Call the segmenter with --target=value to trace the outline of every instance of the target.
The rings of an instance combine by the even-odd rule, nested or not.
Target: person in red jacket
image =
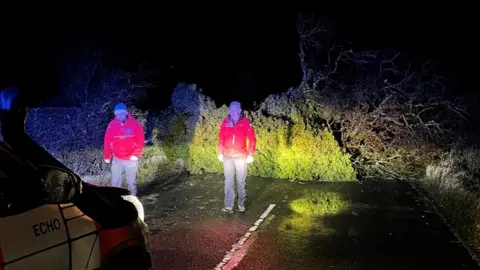
[[[221,124],[219,132],[218,149],[218,158],[224,165],[225,187],[225,196],[223,212],[229,213],[233,213],[233,208],[235,196],[234,181],[236,175],[238,194],[238,208],[240,212],[245,212],[246,190],[245,190],[247,171],[247,164],[253,162],[253,157],[256,150],[256,137],[254,129],[251,123],[242,113],[241,103],[235,101],[230,104],[229,111],[229,115],[225,118]]]
[[[125,169],[128,188],[134,196],[137,192],[136,187],[136,177],[138,165],[138,161],[142,153],[145,141],[143,128],[139,122],[135,120],[133,116],[129,113],[125,104],[119,102],[114,109],[115,118],[110,122],[106,130],[104,141],[104,159],[106,163],[112,163],[111,168],[112,177],[111,184],[117,187],[121,186],[122,182],[122,174]]]

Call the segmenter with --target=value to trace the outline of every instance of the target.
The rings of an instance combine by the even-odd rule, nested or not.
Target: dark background
[[[283,92],[300,82],[301,76],[297,54],[298,50],[296,27],[297,12],[279,11],[212,11],[204,12],[185,12],[166,10],[160,13],[132,15],[128,17],[99,14],[72,16],[56,19],[46,16],[40,19],[10,21],[2,19],[2,31],[0,60],[1,68],[1,87],[11,84],[16,84],[28,90],[33,100],[46,100],[60,91],[58,74],[55,62],[66,52],[78,50],[89,43],[102,47],[110,62],[134,71],[142,62],[156,72],[157,87],[149,92],[152,107],[168,106],[173,88],[179,81],[195,83],[219,104],[227,103],[235,99],[241,101],[247,107],[273,93]],[[431,59],[438,61],[441,71],[453,86],[449,89],[458,93],[477,95],[475,82],[478,50],[475,32],[476,18],[472,6],[448,7],[431,6],[419,7],[410,5],[381,7],[354,6],[345,4],[341,7],[329,7],[315,13],[330,30],[330,35],[341,42],[350,41],[356,50],[389,48],[403,51],[406,56],[417,63]]]

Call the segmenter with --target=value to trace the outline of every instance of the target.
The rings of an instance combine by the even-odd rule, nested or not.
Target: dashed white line
[[[254,231],[256,231],[261,224],[273,209],[276,205],[274,204],[270,204],[268,208],[265,211],[254,224],[245,234],[244,236],[240,238],[238,242],[233,245],[231,250],[226,253],[223,259],[214,269],[215,270],[225,270],[227,265],[232,259],[237,251],[242,247]],[[240,258],[235,262],[237,263],[242,259],[244,254],[243,253],[242,258]],[[245,253],[246,251],[242,252]]]

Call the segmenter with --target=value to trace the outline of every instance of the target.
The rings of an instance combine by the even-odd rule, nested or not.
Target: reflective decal
[[[55,265],[68,268],[69,258],[69,252],[67,232],[64,224],[59,205],[55,204],[48,204],[14,216],[5,217],[0,219],[0,243],[3,255],[4,263],[6,269],[38,269],[39,265],[55,262]]]
[[[52,219],[35,224],[32,226],[35,237],[48,234],[48,233],[56,231],[56,230],[60,230],[61,226],[60,220],[58,219]]]

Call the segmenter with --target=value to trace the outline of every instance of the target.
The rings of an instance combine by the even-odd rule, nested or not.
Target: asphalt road
[[[407,184],[399,181],[379,181],[348,183],[295,184],[284,181],[248,178],[248,188],[249,200],[246,213],[223,214],[220,210],[223,203],[222,176],[195,176],[167,189],[152,189],[152,194],[141,197],[145,206],[146,220],[151,229],[151,247],[154,269],[213,269],[223,261],[227,269],[384,269],[480,269],[468,252],[423,198]],[[336,199],[344,206],[316,215],[301,213],[295,207],[306,195],[313,193],[328,194],[317,204],[325,205]],[[234,246],[254,224],[271,203],[276,205],[260,226],[241,244]],[[232,256],[226,256],[230,250]]]

